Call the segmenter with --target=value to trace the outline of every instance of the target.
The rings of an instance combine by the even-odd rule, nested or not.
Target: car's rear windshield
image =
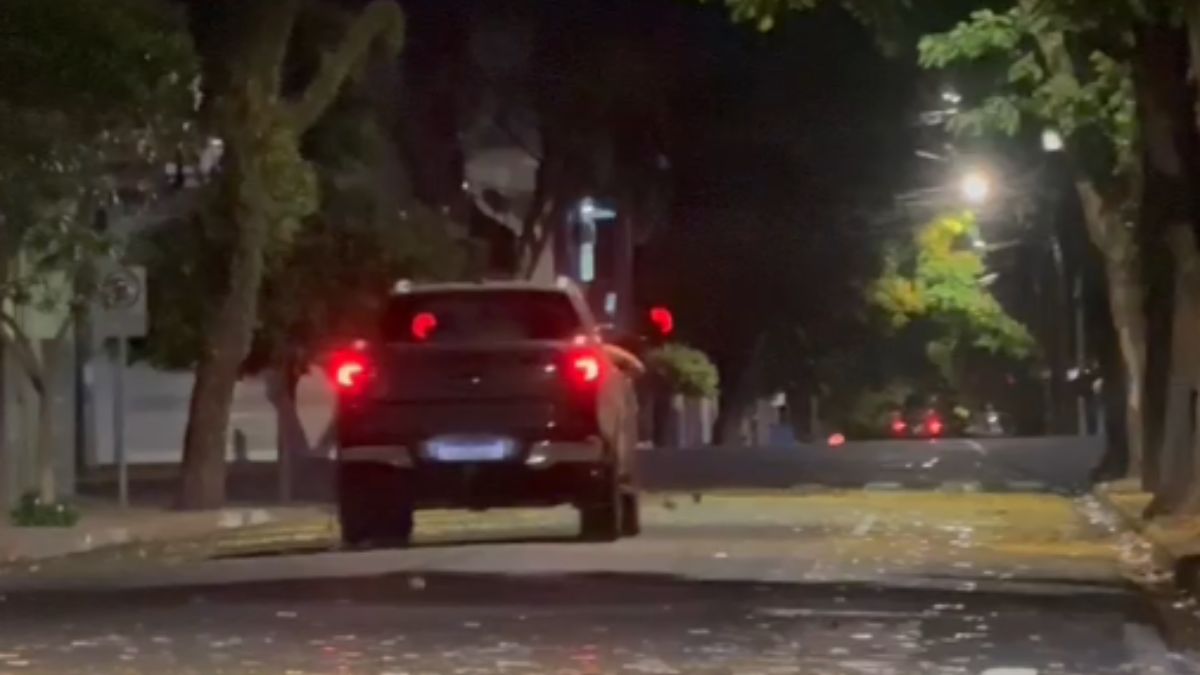
[[[569,297],[560,291],[471,291],[421,292],[391,297],[384,314],[381,333],[384,340],[391,343],[452,343],[510,341],[549,341],[569,339],[581,331],[582,322]]]

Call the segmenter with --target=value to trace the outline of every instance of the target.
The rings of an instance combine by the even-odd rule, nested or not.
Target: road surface
[[[711,448],[669,451],[646,451],[643,464],[645,482],[654,489],[688,489],[710,487],[789,488],[804,484],[846,487],[932,489],[948,484],[972,484],[989,491],[1039,491],[1080,492],[1089,489],[1089,472],[1098,463],[1103,446],[1099,438],[1061,437],[1041,437],[1017,439],[949,439],[933,441],[889,441],[851,442],[837,448],[824,444],[806,444],[774,448]]]
[[[816,486],[811,478],[791,482],[798,458],[781,459],[776,450],[718,456],[704,450],[675,465],[693,489],[721,456],[728,476],[724,489],[671,491],[647,495],[644,536],[607,545],[575,543],[571,510],[421,514],[417,545],[405,551],[339,552],[329,520],[286,532],[265,530],[182,544],[138,545],[0,574],[0,673],[572,673],[1020,674],[1194,673],[1184,656],[1195,618],[1188,601],[1141,591],[1134,583],[1154,580],[1148,549],[1086,496],[1055,494],[1053,480],[1042,493],[984,490],[986,469],[948,470],[932,490],[880,484],[869,464],[891,462],[903,451],[927,463],[930,447],[885,444],[819,461],[816,448],[803,449],[801,465],[835,471],[850,488]],[[962,469],[1001,447],[964,451],[943,446],[932,455]],[[1071,477],[1043,470],[1041,479]],[[782,485],[758,485],[773,475]]]

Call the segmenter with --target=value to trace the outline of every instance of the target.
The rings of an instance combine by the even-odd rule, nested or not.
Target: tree
[[[690,40],[705,46],[705,53],[690,55],[681,70],[684,93],[669,125],[679,142],[672,148],[674,205],[671,225],[649,244],[642,271],[646,288],[676,310],[682,336],[711,356],[721,373],[721,402],[716,431],[718,442],[735,443],[757,397],[785,390],[798,409],[840,376],[831,365],[846,343],[859,340],[864,302],[860,286],[874,276],[880,225],[874,222],[882,206],[891,202],[891,162],[909,155],[904,120],[893,111],[908,108],[912,66],[889,61],[871,50],[872,34],[838,11],[826,11],[777,23],[770,37],[719,23],[720,18],[698,11]],[[869,88],[878,96],[869,102],[861,93]]]
[[[1147,483],[1157,492],[1149,513],[1200,512],[1200,435],[1195,428],[1197,392],[1200,388],[1200,258],[1196,244],[1200,239],[1200,206],[1193,189],[1200,180],[1200,136],[1194,115],[1196,103],[1192,73],[1200,52],[1190,50],[1185,26],[1169,14],[1158,21],[1145,21],[1134,28],[1133,73],[1141,131],[1143,187],[1138,233],[1145,263],[1148,331],[1147,414]]]
[[[995,133],[1013,135],[1029,124],[1057,130],[1063,137],[1074,177],[1074,185],[1091,240],[1104,258],[1110,305],[1126,373],[1126,419],[1129,474],[1141,476],[1144,457],[1144,393],[1146,354],[1146,326],[1141,261],[1134,231],[1127,225],[1137,214],[1139,175],[1135,147],[1137,131],[1132,79],[1120,33],[1102,35],[1107,43],[1088,31],[1103,33],[1115,18],[1102,14],[1094,23],[1081,21],[1062,3],[1022,0],[1003,14],[980,9],[967,21],[945,33],[926,36],[920,44],[920,61],[926,68],[942,68],[993,58],[1007,69],[1001,83],[978,104],[949,122],[953,131],[976,135]]]
[[[263,290],[259,326],[245,371],[266,374],[270,397],[278,412],[279,457],[304,456],[311,450],[295,409],[297,380],[335,346],[372,333],[380,302],[398,278],[425,280],[461,278],[470,262],[468,244],[454,240],[448,216],[415,200],[407,167],[399,156],[396,136],[398,103],[385,93],[395,80],[394,57],[385,55],[371,60],[362,77],[344,89],[336,105],[305,139],[304,150],[316,169],[323,201],[320,210],[304,221],[290,247],[270,258]],[[307,22],[318,21],[322,15],[312,15]]]
[[[1108,275],[1110,302],[1126,367],[1129,473],[1158,494],[1150,512],[1200,509],[1200,437],[1192,427],[1194,400],[1200,382],[1195,344],[1200,343],[1196,241],[1200,223],[1193,187],[1200,178],[1200,142],[1195,121],[1195,94],[1189,82],[1189,66],[1194,70],[1197,43],[1188,41],[1185,27],[1195,32],[1196,12],[1182,14],[1170,3],[1108,3],[1101,12],[1080,3],[1022,1],[1002,16],[982,13],[951,33],[928,40],[924,56],[930,65],[1002,53],[1011,62],[1006,86],[984,106],[1001,115],[985,112],[975,118],[984,127],[1007,116],[1009,128],[1032,119],[1063,128],[1090,236],[1105,258]]]
[[[647,353],[646,362],[649,370],[667,392],[690,397],[707,398],[715,397],[719,390],[719,374],[715,366],[703,352],[679,343],[671,343],[655,349]]]
[[[676,35],[674,25],[661,17],[681,9],[669,2],[585,2],[568,4],[537,2],[525,20],[532,28],[533,44],[518,92],[511,82],[485,82],[482,87],[493,126],[499,127],[529,153],[537,166],[535,190],[520,214],[521,226],[517,239],[517,275],[530,276],[544,264],[548,253],[561,269],[572,269],[569,224],[572,212],[584,197],[604,198],[615,207],[619,221],[615,229],[624,240],[617,244],[616,276],[620,286],[631,279],[631,255],[635,239],[643,241],[662,219],[667,185],[665,112],[676,89],[671,48]],[[606,36],[603,40],[578,40],[580,32]],[[631,288],[618,288],[620,297],[630,297]]]
[[[1154,508],[1200,508],[1200,434],[1187,432],[1200,382],[1194,345],[1200,342],[1195,263],[1200,220],[1190,189],[1200,178],[1197,126],[1200,116],[1189,80],[1200,58],[1200,8],[1194,3],[1120,1],[1100,4],[1075,0],[1017,0],[998,9],[979,9],[954,29],[925,37],[920,46],[922,64],[931,68],[984,63],[983,73],[999,73],[985,89],[983,101],[951,122],[957,129],[978,134],[1001,132],[1010,136],[1033,124],[1058,130],[1066,137],[1066,155],[1090,238],[1102,255],[1107,273],[1109,302],[1124,368],[1126,439],[1111,439],[1105,466],[1123,464],[1151,490],[1169,484]],[[757,17],[786,8],[808,8],[807,1],[729,0],[744,17]]]
[[[128,185],[143,182],[147,172],[158,172],[164,156],[174,156],[193,106],[194,57],[180,16],[153,2],[141,0],[66,0],[50,3],[33,0],[14,0],[0,4],[0,22],[10,36],[0,42],[0,247],[0,337],[14,352],[38,400],[36,458],[38,494],[46,503],[55,500],[54,398],[61,362],[76,317],[86,309],[96,289],[94,266],[115,256],[117,242],[95,228],[97,211],[113,204],[118,189],[130,197]]]
[[[292,86],[287,68],[289,46],[302,3],[298,0],[195,0],[189,4],[191,28],[202,63],[205,129],[225,143],[225,158],[212,187],[212,200],[205,216],[216,230],[226,226],[231,244],[227,281],[205,321],[205,339],[189,410],[179,502],[182,508],[213,508],[224,502],[226,436],[233,391],[253,336],[267,252],[273,243],[285,245],[301,219],[315,211],[318,201],[316,176],[301,152],[301,138],[331,107],[348,76],[378,41],[397,51],[403,42],[403,14],[392,0],[375,0],[357,15],[336,46],[325,50],[318,67],[303,86]]]
[[[936,328],[926,346],[928,356],[946,382],[961,391],[965,359],[974,350],[1018,360],[1031,356],[1034,341],[1027,329],[1008,314],[988,289],[989,284],[984,258],[971,244],[977,233],[974,215],[967,213],[937,218],[917,231],[912,247],[894,247],[885,256],[883,272],[869,287],[867,292],[870,304],[883,312],[892,328],[898,330],[920,322],[929,322]]]

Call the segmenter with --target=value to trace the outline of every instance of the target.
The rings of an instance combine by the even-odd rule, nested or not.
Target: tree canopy
[[[95,227],[98,212],[153,186],[166,157],[172,157],[190,131],[196,100],[194,89],[196,66],[181,16],[161,3],[138,0],[70,0],[48,3],[35,0],[15,0],[0,4],[0,22],[5,34],[0,43],[0,257],[0,337],[13,351],[38,399],[37,464],[40,499],[49,503],[55,498],[53,394],[50,389],[58,371],[58,353],[78,314],[88,305],[94,289],[94,268],[103,258],[115,256],[117,242]]]
[[[976,221],[970,213],[940,217],[919,229],[911,244],[892,247],[885,255],[883,273],[868,288],[869,303],[881,311],[893,329],[899,330],[919,321],[929,321],[937,327],[936,335],[927,346],[928,354],[948,382],[957,384],[956,364],[962,351],[973,348],[992,354],[1020,360],[1031,356],[1035,343],[1028,330],[1009,315],[988,289],[989,278],[983,255],[971,245],[977,237]]]

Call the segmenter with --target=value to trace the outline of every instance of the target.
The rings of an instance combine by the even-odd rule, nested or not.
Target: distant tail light
[[[907,430],[907,423],[901,419],[892,420],[891,426],[891,430],[893,434],[898,436],[903,435]]]
[[[346,350],[335,355],[331,363],[330,371],[332,380],[339,393],[353,394],[362,390],[371,376],[371,364],[367,354],[357,350]]]
[[[926,426],[928,431],[931,436],[941,436],[945,429],[944,424],[939,417],[933,417],[928,421]]]

